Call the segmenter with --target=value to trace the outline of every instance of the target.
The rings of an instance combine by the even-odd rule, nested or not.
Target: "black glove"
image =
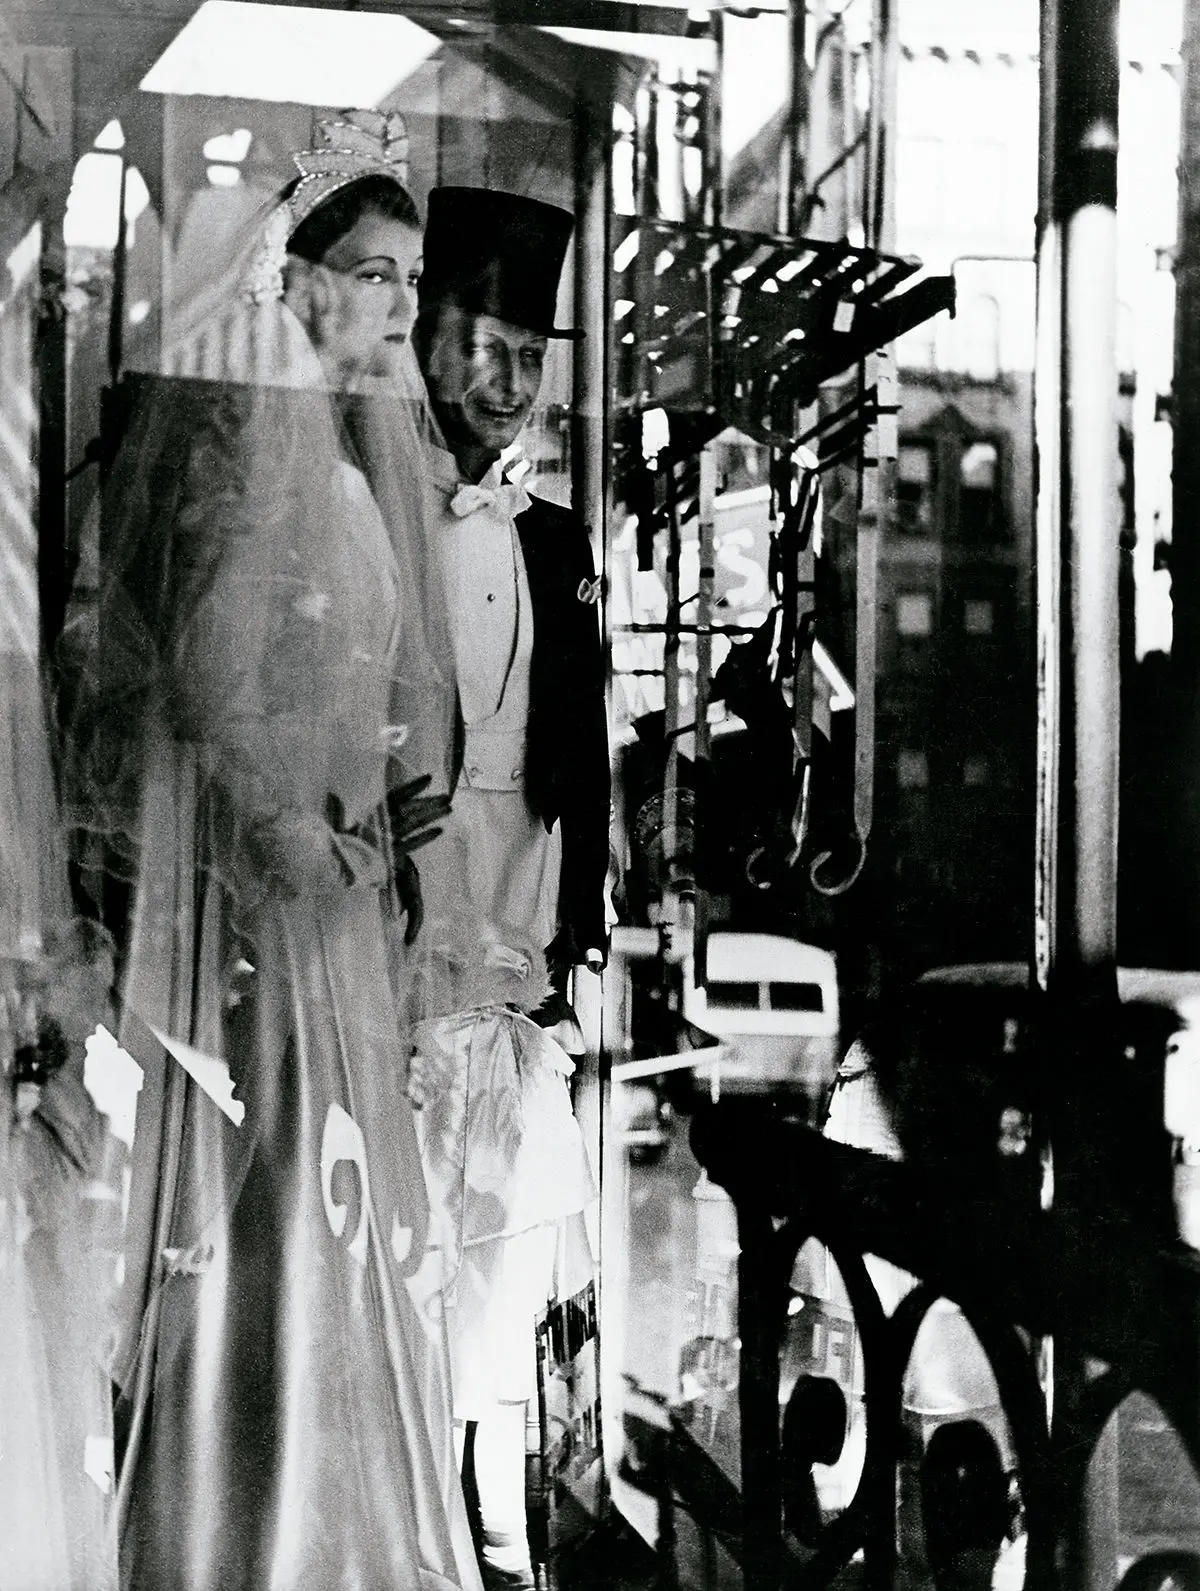
[[[407,947],[414,944],[419,934],[424,918],[423,898],[418,868],[409,856],[401,854],[395,859],[394,874],[394,884],[401,909],[406,919],[404,942]]]
[[[423,795],[433,777],[426,775],[393,788],[386,796],[386,805],[393,849],[395,889],[406,919],[404,941],[409,947],[415,942],[423,922],[424,912],[420,876],[411,854],[443,833],[438,821],[449,815],[451,804],[449,795]]]
[[[394,850],[409,854],[438,837],[443,830],[436,824],[450,813],[451,801],[448,795],[427,796],[422,794],[432,782],[432,775],[425,775],[389,790],[386,800],[390,831]]]

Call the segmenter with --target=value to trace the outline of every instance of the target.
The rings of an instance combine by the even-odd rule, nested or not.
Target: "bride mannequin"
[[[300,174],[254,233],[236,291],[217,285],[201,307],[171,315],[161,374],[145,378],[107,492],[97,671],[68,745],[77,818],[103,843],[106,869],[133,887],[123,958],[123,1040],[147,1070],[138,1110],[117,1371],[122,1580],[144,1591],[478,1587],[476,1564],[457,1486],[438,1345],[412,1306],[405,1280],[423,1256],[429,1212],[405,1086],[406,1049],[390,986],[387,922],[415,909],[407,857],[439,808],[404,785],[394,757],[409,729],[391,718],[398,682],[430,667],[422,579],[406,539],[386,526],[340,420],[339,400],[411,326],[421,243],[417,213],[404,185],[402,123],[378,112],[352,112],[318,126],[314,147],[294,157]],[[227,1066],[233,1092],[211,1082]]]

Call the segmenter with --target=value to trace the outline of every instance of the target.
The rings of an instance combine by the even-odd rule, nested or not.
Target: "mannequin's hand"
[[[396,857],[394,879],[397,899],[406,921],[404,936],[404,945],[413,946],[419,934],[424,920],[424,907],[419,872],[411,857],[404,855]]]
[[[426,775],[393,788],[387,795],[386,804],[394,858],[394,880],[398,901],[406,919],[404,941],[409,947],[417,940],[424,918],[424,906],[419,872],[411,854],[438,837],[443,832],[438,822],[450,812],[450,798],[444,795],[430,796],[423,794],[431,782],[431,776]]]
[[[386,803],[393,846],[396,852],[409,854],[441,835],[440,821],[448,815],[451,805],[449,795],[430,796],[423,794],[433,780],[429,774],[393,788],[387,795]]]

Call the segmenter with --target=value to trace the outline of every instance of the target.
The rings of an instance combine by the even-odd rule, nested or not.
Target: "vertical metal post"
[[[714,525],[717,482],[715,449],[711,442],[701,450],[699,457],[699,489],[697,506],[699,557],[698,598],[696,608],[697,623],[694,750],[697,766],[706,761],[710,755],[711,741],[708,720],[711,686],[713,639],[710,628],[712,623],[715,570]],[[695,937],[693,979],[698,986],[706,983],[706,941],[710,918],[708,893],[697,879],[695,898]]]
[[[1111,1049],[1116,1028],[1116,885],[1119,724],[1119,534],[1116,487],[1116,220],[1119,81],[1119,0],[1043,0],[1043,103],[1037,399],[1038,481],[1038,876],[1036,967],[1047,990],[1047,1099],[1054,1166],[1054,1214],[1066,1241],[1078,1241],[1081,1265],[1089,1243],[1103,1242],[1101,1212],[1110,1175],[1105,1117],[1112,1085]],[[1085,1447],[1089,1373],[1085,1342],[1064,1329],[1054,1347],[1054,1432],[1060,1481],[1059,1556],[1065,1586],[1075,1591],[1098,1591],[1116,1578],[1113,1436],[1107,1433],[1091,1456]]]
[[[871,99],[869,117],[864,205],[864,231],[868,246],[886,252],[894,248],[895,224],[895,138],[899,44],[895,0],[874,0],[870,64]]]
[[[1062,346],[1061,235],[1054,204],[1057,136],[1058,7],[1048,0],[1041,7],[1039,189],[1037,223],[1037,311],[1034,388],[1036,667],[1037,746],[1034,925],[1033,957],[1037,983],[1044,991],[1048,986],[1056,939],[1058,805],[1061,702],[1059,667],[1059,617],[1061,572],[1060,525],[1060,423],[1062,380]]]
[[[698,586],[696,616],[698,631],[696,643],[698,674],[695,751],[698,758],[707,756],[710,749],[710,735],[706,712],[708,707],[713,636],[710,627],[712,623],[715,579],[714,541],[715,500],[717,493],[717,471],[714,445],[710,443],[701,449],[698,459],[699,481],[697,506],[698,566]]]
[[[113,253],[111,298],[108,339],[109,382],[114,386],[120,379],[123,361],[126,284],[129,228],[126,216],[129,164],[123,149],[120,156],[121,168],[117,202],[118,214],[117,238]]]
[[[574,345],[571,454],[573,506],[587,527],[598,569],[604,570],[608,516],[609,398],[609,351],[608,346],[611,183],[611,109],[603,102],[580,103],[576,113],[576,224],[574,262],[575,325],[585,333]]]
[[[608,83],[594,85],[594,95],[578,95],[575,126],[576,223],[574,257],[574,324],[585,333],[574,345],[571,438],[572,505],[587,529],[597,570],[606,577],[608,555],[610,427],[609,288],[612,247],[610,225],[612,206],[612,101]],[[606,1124],[610,1117],[609,1081],[604,1049],[603,988],[600,980],[586,972],[576,976],[575,1003],[587,1042],[586,1054],[579,1058],[574,1106],[591,1163],[603,1181]],[[606,595],[601,600],[600,615],[606,657],[610,655],[610,616]],[[607,1507],[607,1492],[601,1489],[600,1512]],[[601,1331],[601,1354],[606,1355],[605,1334]]]
[[[738,1314],[740,1345],[739,1393],[743,1551],[742,1566],[744,1591],[780,1591],[783,1570],[782,1477],[779,1445],[779,1361],[781,1322],[784,1317],[784,1291],[770,1213],[738,1196]]]
[[[789,237],[799,233],[804,196],[805,159],[809,116],[809,93],[806,46],[807,0],[789,0],[788,22],[789,76],[789,97],[784,136],[780,154],[778,230]]]
[[[1059,228],[1054,207],[1054,174],[1056,170],[1058,18],[1055,4],[1041,4],[1039,164],[1036,251],[1037,293],[1033,394],[1035,524],[1034,528],[1036,757],[1032,961],[1033,978],[1042,997],[1048,989],[1056,939],[1058,799],[1061,703],[1059,664],[1059,613],[1061,584],[1059,438],[1062,378],[1061,351],[1061,252]],[[1040,1380],[1048,1414],[1053,1407],[1056,1379],[1056,1344],[1049,1336],[1042,1341],[1039,1357]],[[1044,1186],[1052,1186],[1052,1150],[1047,1119],[1036,1126]],[[1047,1044],[1047,1065],[1051,1064],[1053,1051]]]
[[[576,222],[574,256],[574,324],[585,334],[573,346],[571,436],[572,504],[587,529],[597,570],[605,574],[608,545],[610,429],[610,287],[612,184],[612,104],[609,84],[599,84],[591,95],[580,94],[575,117],[575,156]],[[601,603],[606,651],[610,640],[607,600]]]
[[[724,187],[723,106],[722,102],[725,43],[724,13],[719,9],[711,12],[710,21],[716,56],[715,69],[704,95],[705,127],[703,136],[709,225],[718,230],[724,223]]]
[[[878,574],[881,549],[890,537],[895,507],[896,424],[892,415],[878,417],[864,444],[860,474],[856,561],[856,608],[854,826],[861,850],[853,877],[862,866],[873,817],[874,788]],[[899,47],[894,0],[874,0],[870,63],[871,94],[864,179],[863,222],[867,246],[886,252],[895,246],[895,159],[894,138]],[[882,351],[860,365],[860,388],[875,384],[884,405],[895,397],[894,362],[890,351]]]
[[[814,57],[813,73],[808,88],[808,118],[802,200],[799,207],[798,227],[805,237],[836,240],[849,232],[850,169],[854,163],[848,158],[835,170],[835,164],[854,135],[849,129],[852,116],[841,23],[830,18],[828,0],[813,0],[811,23]],[[813,186],[824,176],[819,193]]]
[[[638,214],[648,218],[657,218],[661,213],[659,171],[660,101],[659,85],[657,75],[653,74],[638,93],[637,104],[639,115],[639,137],[640,145]]]
[[[683,675],[680,656],[682,639],[681,572],[682,539],[675,463],[669,456],[664,464],[667,520],[667,542],[664,573],[666,604],[663,665],[664,701],[665,769],[663,779],[663,921],[673,926],[680,923],[682,916],[677,855],[680,827],[680,789],[679,780],[680,738],[685,729],[682,699]],[[681,953],[685,947],[678,943],[672,948]]]
[[[1120,0],[1047,0],[1058,16],[1052,216],[1060,251],[1061,315],[1059,474],[1060,561],[1059,660],[1061,686],[1057,930],[1053,970],[1103,997],[1115,993],[1117,782],[1119,708],[1118,537],[1116,482],[1116,192],[1119,77],[1117,38]]]

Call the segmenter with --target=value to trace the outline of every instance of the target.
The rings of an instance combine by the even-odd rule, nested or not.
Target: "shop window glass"
[[[398,1411],[388,1370],[422,1348],[419,1324],[383,1311],[354,1337],[360,1295],[387,1297],[423,1238],[409,1183],[372,1135],[378,1123],[405,1119],[404,1081],[373,1062],[380,1035],[415,1032],[385,982],[391,923],[380,910],[402,828],[419,811],[400,796],[384,809],[387,772],[417,716],[432,739],[408,742],[415,777],[453,752],[454,713],[434,704],[453,671],[448,610],[436,628],[404,621],[434,611],[420,591],[426,528],[474,513],[514,517],[515,501],[459,504],[457,459],[438,475],[416,418],[429,416],[411,332],[422,221],[433,185],[505,198],[503,230],[490,203],[469,197],[461,232],[472,243],[524,238],[532,198],[566,211],[530,262],[511,344],[474,323],[467,376],[462,317],[436,315],[427,372],[478,391],[518,359],[535,387],[538,326],[577,324],[568,226],[578,235],[574,99],[475,49],[459,51],[405,19],[329,10],[207,4],[152,66],[155,90],[78,162],[65,221],[71,412],[68,455],[93,556],[71,591],[70,695],[63,734],[81,832],[119,838],[144,800],[143,765],[162,770],[169,816],[142,845],[86,848],[87,890],[102,906],[128,989],[175,981],[187,957],[196,995],[129,1039],[131,1064],[191,1069],[197,1084],[165,1130],[176,1144],[217,1144],[223,1112],[251,1146],[265,1174],[245,1190],[253,1229],[242,1259],[290,1325],[259,1379],[280,1410],[279,1428],[229,1439],[218,1415],[253,1332],[247,1311],[213,1306],[212,1396],[171,1411],[188,1452],[179,1485],[225,1461],[329,1502],[325,1516],[288,1532],[295,1582],[327,1583],[336,1563],[389,1557],[397,1584],[474,1578],[473,1550],[434,1482],[418,1498],[433,1548],[409,1551],[405,1505],[353,1493],[355,1461],[409,1473],[438,1442],[417,1397]],[[533,1407],[543,1450],[571,1431],[570,1474],[597,1486],[594,1283],[583,1252],[578,1272],[553,1302]],[[574,410],[569,342],[550,350],[532,417],[507,409],[495,450],[522,447],[526,479],[564,484]],[[265,1524],[230,1491],[207,1525],[186,1509],[181,1528],[219,1579],[272,1550]],[[471,663],[486,692],[533,617],[510,603],[512,565],[480,573],[474,553],[455,564],[472,584],[463,615],[494,601],[490,638]],[[190,1190],[147,1178],[130,1183],[131,1227],[165,1200],[170,1272],[202,1277],[188,1234],[199,1209]],[[492,907],[434,847],[420,861],[432,921],[439,879],[450,885],[472,979],[484,969],[477,929]],[[313,1376],[293,1402],[285,1352],[321,1324],[350,1347],[346,1377]],[[276,1010],[299,1032],[328,1036],[286,1074],[297,1108],[282,1140],[267,1106],[286,1047]],[[133,934],[124,903],[169,874],[165,951]],[[245,909],[276,927],[237,968],[190,949],[251,930]],[[561,618],[599,652],[594,589],[561,591]],[[153,1499],[140,1494],[132,1518],[155,1584],[172,1543],[154,1540]],[[328,978],[314,983],[288,954],[297,899]],[[283,1216],[327,1265],[289,1268],[268,1239]],[[429,1030],[478,989],[425,983]],[[89,1440],[87,1494],[104,1480],[105,1424],[80,1412]],[[276,1172],[301,1163],[321,1174],[301,1215]],[[533,901],[501,916],[515,944],[544,942]],[[159,733],[166,702],[186,702],[187,744]],[[30,372],[12,365],[0,392],[29,411]],[[236,1098],[224,1057],[236,1056],[264,1085]],[[219,1200],[204,1236],[227,1248],[233,1215]],[[471,250],[449,238],[443,256],[447,277],[468,268]],[[487,779],[519,783],[522,772],[503,747]],[[223,891],[202,913],[194,883],[212,869]],[[597,1154],[561,1112],[579,1167]],[[581,59],[543,40],[568,83]],[[112,967],[88,976],[104,1015]],[[410,689],[420,713],[392,708],[393,688]],[[262,733],[238,738],[246,701]],[[338,1433],[315,1457],[304,1432]],[[516,1328],[534,1360],[533,1313]],[[131,771],[116,800],[109,768]],[[517,1466],[524,1455],[524,1419],[514,1425]],[[112,1058],[93,1043],[92,1075]],[[314,181],[279,198],[301,170]],[[92,1580],[67,1568],[54,1585]],[[376,185],[336,181],[361,170]],[[111,609],[130,624],[93,623]],[[30,789],[29,811],[51,808]],[[136,1237],[123,1256],[136,1274]]]

